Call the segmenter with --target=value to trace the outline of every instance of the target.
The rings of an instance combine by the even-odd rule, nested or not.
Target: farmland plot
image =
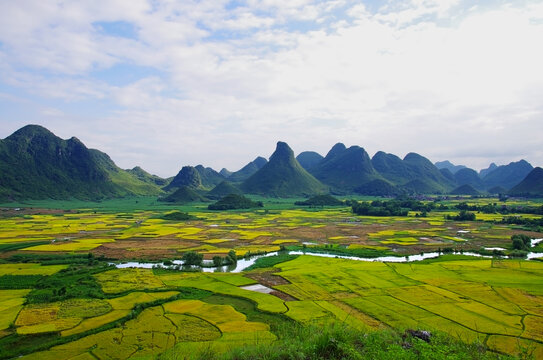
[[[522,351],[522,346],[532,346],[537,354],[543,349],[543,320],[542,314],[543,296],[541,289],[543,274],[543,263],[532,263],[528,266],[524,266],[525,261],[511,260],[481,260],[437,261],[430,263],[364,263],[339,259],[325,259],[307,256],[301,256],[294,260],[276,265],[282,271],[278,274],[288,280],[290,284],[277,287],[302,301],[297,302],[309,310],[301,315],[296,315],[297,306],[288,303],[292,316],[302,321],[318,320],[324,316],[314,305],[319,302],[332,300],[352,307],[381,323],[397,329],[416,328],[440,330],[467,341],[482,341],[495,350],[514,354]]]

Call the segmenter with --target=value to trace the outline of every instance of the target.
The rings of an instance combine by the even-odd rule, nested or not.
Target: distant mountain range
[[[325,193],[395,196],[401,194],[447,194],[474,195],[488,193],[506,193],[519,196],[543,196],[543,171],[523,160],[500,166],[493,164],[478,173],[472,169],[446,161],[433,164],[426,158],[416,153],[409,153],[402,159],[394,155],[379,151],[371,158],[363,148],[358,146],[347,147],[341,143],[335,144],[324,157],[316,152],[304,151],[296,157],[287,143],[279,142],[269,161],[262,157],[258,157],[234,173],[224,168],[219,172],[202,165],[194,166],[184,166],[174,178],[166,179],[148,173],[140,167],[124,170],[117,167],[107,154],[87,147],[75,137],[68,140],[61,139],[43,127],[29,124],[0,141],[0,200],[5,201],[24,199],[96,199],[136,195],[159,196],[161,200],[179,203],[220,198],[231,193],[239,194],[243,193],[277,197],[306,196]]]

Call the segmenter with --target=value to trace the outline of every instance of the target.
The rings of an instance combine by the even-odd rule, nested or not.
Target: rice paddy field
[[[426,218],[417,217],[412,213],[406,217],[355,217],[348,206],[323,209],[278,208],[278,204],[271,204],[271,209],[242,212],[212,212],[205,210],[205,205],[191,207],[189,212],[198,219],[182,222],[165,220],[160,217],[174,209],[161,207],[149,210],[138,210],[138,203],[134,203],[131,211],[115,211],[108,208],[103,210],[90,208],[72,209],[36,209],[22,208],[18,212],[4,208],[0,223],[0,248],[16,248],[18,252],[33,253],[91,253],[117,259],[146,259],[150,260],[177,259],[186,251],[196,251],[203,254],[206,260],[218,255],[223,256],[233,249],[239,255],[276,251],[285,246],[303,246],[324,245],[357,249],[370,249],[393,252],[401,256],[451,247],[457,250],[477,250],[483,247],[506,247],[510,242],[511,235],[520,231],[507,225],[494,224],[504,215],[477,213],[477,222],[457,222],[444,220],[444,216],[457,214],[454,210],[430,212]],[[523,214],[524,218],[541,218],[541,215]],[[529,235],[537,238],[537,233],[523,231]],[[476,204],[485,200],[477,199]]]
[[[266,200],[264,210],[208,212],[204,203],[185,207],[167,206],[140,199],[129,199],[110,203],[46,202],[2,207],[0,214],[0,359],[180,359],[211,350],[221,353],[237,347],[274,343],[281,335],[281,324],[294,323],[323,326],[337,323],[368,333],[390,329],[401,332],[411,328],[449,335],[464,342],[480,344],[499,356],[543,359],[543,262],[534,260],[471,257],[459,253],[498,248],[510,252],[512,234],[525,234],[532,238],[543,238],[539,229],[498,223],[503,215],[477,213],[476,221],[448,221],[445,216],[458,214],[450,207],[461,200],[447,200],[448,210],[432,211],[422,218],[415,213],[402,217],[374,217],[354,215],[349,207],[301,208],[293,205],[294,201]],[[129,260],[148,261],[178,260],[188,251],[200,252],[207,260],[235,251],[238,257],[286,249],[368,256],[405,256],[448,249],[457,253],[417,262],[369,262],[307,255],[286,257],[240,273],[202,272],[197,269],[117,268],[112,263]],[[184,221],[165,220],[163,215],[176,210],[189,212],[196,219]],[[516,206],[542,206],[536,201],[518,200]],[[497,199],[473,199],[474,204],[484,204]],[[517,214],[522,217],[538,219],[541,215]],[[542,251],[539,244],[533,251]]]

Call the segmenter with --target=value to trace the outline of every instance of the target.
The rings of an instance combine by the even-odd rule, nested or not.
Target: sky
[[[543,166],[543,1],[382,0],[357,1],[341,0],[178,0],[0,0],[0,139],[27,124],[40,124],[64,139],[76,136],[89,147],[105,151],[122,169],[138,166],[163,177],[175,175],[183,165],[202,165],[236,171],[257,156],[270,157],[278,140],[287,142],[296,154],[309,150],[325,155],[336,142],[362,146],[371,156],[379,150],[402,156],[414,151],[434,161],[447,160],[481,170],[491,163],[504,164],[524,158],[535,166]]]

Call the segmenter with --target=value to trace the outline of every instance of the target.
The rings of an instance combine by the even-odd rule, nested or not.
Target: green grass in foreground
[[[217,359],[231,360],[267,359],[287,360],[318,359],[379,359],[383,360],[412,359],[482,359],[512,359],[509,357],[486,351],[483,345],[475,344],[466,344],[456,340],[444,334],[432,334],[429,343],[405,333],[400,333],[390,330],[382,330],[377,332],[365,333],[346,327],[342,324],[316,325],[303,326],[293,322],[283,324],[278,333],[280,338],[273,343],[253,346],[237,347],[225,353],[219,353],[210,348],[206,348],[197,353],[189,354],[176,354],[171,350],[158,357],[161,360],[200,359],[212,360]]]

